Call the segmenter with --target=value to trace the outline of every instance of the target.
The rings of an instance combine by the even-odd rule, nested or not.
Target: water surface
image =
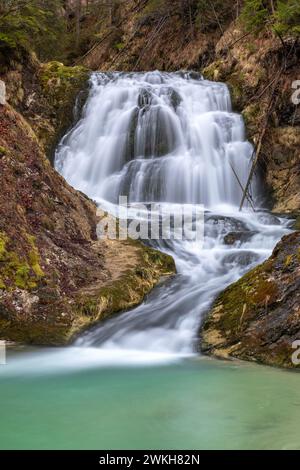
[[[150,364],[113,365],[93,349],[83,351],[84,358],[80,358],[79,350],[38,350],[18,352],[15,356],[8,355],[8,366],[1,366],[0,373],[1,400],[0,405],[1,424],[0,435],[0,449],[210,449],[300,449],[300,374],[239,362],[233,363],[204,358],[169,359],[157,358],[156,365]]]

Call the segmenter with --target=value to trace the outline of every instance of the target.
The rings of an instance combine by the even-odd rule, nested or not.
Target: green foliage
[[[282,1],[278,1],[277,10],[274,16],[275,20],[274,28],[277,32],[281,34],[285,34],[300,35],[300,4],[299,0],[292,0],[284,1],[280,0]]]
[[[256,29],[262,27],[266,25],[270,19],[269,11],[266,7],[264,0],[246,0],[244,7],[242,11],[242,20],[248,30]]]
[[[30,235],[26,236],[28,244],[30,248],[29,252],[24,251],[24,256],[19,256],[19,254],[12,250],[10,246],[10,239],[4,232],[0,232],[0,289],[11,289],[17,287],[21,289],[31,289],[35,288],[44,275],[44,273],[39,263],[40,263],[39,251],[35,244],[35,238]]]
[[[261,29],[269,29],[281,34],[298,36],[300,33],[300,4],[299,0],[245,0],[244,6],[242,12],[241,18],[245,26],[248,30]]]
[[[59,56],[62,48],[61,40],[65,30],[64,19],[61,13],[61,0],[0,0],[0,49],[14,49],[20,46],[34,49],[42,60],[55,56]]]

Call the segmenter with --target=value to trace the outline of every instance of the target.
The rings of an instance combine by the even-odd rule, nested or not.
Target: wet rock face
[[[243,232],[230,232],[224,236],[224,241],[225,245],[234,245],[238,244],[239,245],[242,243],[249,241],[257,232],[251,231],[247,231]]]
[[[249,232],[245,224],[241,221],[232,217],[220,215],[211,214],[207,213],[209,214],[205,214],[205,227],[204,225],[205,235],[213,237],[217,237],[220,233],[224,235],[224,240],[226,244],[233,244],[238,238],[242,237],[242,233],[248,234]]]
[[[276,246],[271,257],[262,264],[252,270],[235,283],[230,286],[218,296],[201,329],[201,349],[205,353],[225,358],[234,357],[247,360],[252,360],[271,365],[293,368],[299,366],[291,360],[294,352],[293,343],[300,340],[300,232],[298,231],[284,237]]]

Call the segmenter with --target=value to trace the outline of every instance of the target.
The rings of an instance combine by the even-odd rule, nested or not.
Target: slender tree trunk
[[[239,17],[240,13],[240,5],[239,0],[237,0],[236,5],[236,19]]]
[[[190,0],[189,1],[189,18],[191,34],[192,39],[194,39],[194,28],[192,14],[192,9]]]
[[[77,50],[79,46],[80,34],[80,27],[81,9],[81,0],[76,0],[76,13],[75,11],[76,19],[76,27],[75,46]]]
[[[108,4],[108,9],[109,25],[112,26],[113,24],[113,18],[114,8],[114,4],[113,0],[110,0]]]

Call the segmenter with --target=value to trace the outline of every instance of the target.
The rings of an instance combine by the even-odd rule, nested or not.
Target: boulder
[[[295,355],[295,347],[300,339],[300,232],[298,231],[284,237],[276,246],[271,257],[262,264],[251,270],[239,280],[227,288],[218,296],[201,328],[200,334],[201,338],[200,345],[203,352],[217,357],[228,358],[233,357],[241,359],[255,361],[270,365],[291,368],[300,367],[293,359]]]

